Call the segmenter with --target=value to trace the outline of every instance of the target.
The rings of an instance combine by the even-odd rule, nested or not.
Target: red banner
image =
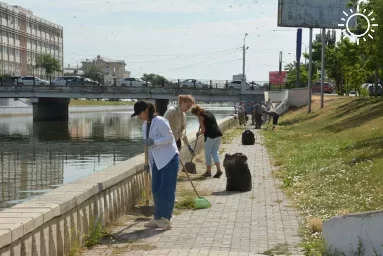
[[[269,74],[269,83],[273,85],[284,85],[286,83],[287,79],[287,71],[281,71],[281,73],[278,72],[280,71],[270,71]]]

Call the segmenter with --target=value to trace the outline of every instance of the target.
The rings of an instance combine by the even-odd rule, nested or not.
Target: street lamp
[[[84,60],[84,58],[77,60],[73,58],[70,58],[75,61],[76,61],[77,65],[76,74],[78,73],[79,67],[78,63],[83,60]]]
[[[245,44],[246,37],[248,36],[248,33],[245,33],[245,36],[243,42],[243,66],[242,81],[242,88],[245,88],[246,79],[245,76],[245,54],[247,49],[249,49],[249,47],[246,47]]]

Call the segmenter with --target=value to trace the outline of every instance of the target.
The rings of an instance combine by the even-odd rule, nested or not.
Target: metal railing
[[[39,87],[68,87],[72,88],[77,87],[127,87],[138,88],[142,87],[159,88],[171,88],[194,89],[222,89],[241,90],[241,83],[234,83],[228,80],[187,80],[183,79],[169,80],[160,80],[153,84],[148,81],[118,81],[115,78],[114,81],[107,83],[101,83],[101,81],[89,81],[85,80],[79,81],[67,81],[55,84],[55,82],[51,80],[47,83],[34,80],[27,83],[18,81],[19,80],[11,81],[7,79],[0,78],[0,86],[5,87],[14,87],[16,88],[28,86]],[[255,91],[265,91],[269,90],[268,85],[262,85],[266,82],[252,82],[246,84],[246,90]]]

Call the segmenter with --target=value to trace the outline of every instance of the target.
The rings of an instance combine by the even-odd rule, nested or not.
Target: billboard
[[[275,71],[270,71],[269,74],[269,83],[273,85],[282,85],[286,84],[287,78],[287,71],[281,71],[283,72]]]
[[[316,28],[339,29],[338,25],[343,19],[347,19],[351,14],[355,13],[355,9],[348,7],[349,0],[278,0],[278,26],[283,27],[293,27]],[[355,28],[357,24],[355,18],[348,19],[348,28]]]

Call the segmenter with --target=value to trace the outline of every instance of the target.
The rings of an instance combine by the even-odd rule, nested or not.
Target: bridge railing
[[[71,88],[75,89],[84,88],[103,87],[101,88],[120,87],[143,88],[165,88],[200,89],[221,89],[240,90],[240,83],[234,83],[228,80],[206,80],[178,79],[157,81],[155,85],[147,81],[129,81],[125,84],[118,83],[115,81],[111,83],[107,83],[101,84],[97,82],[67,82],[64,84],[54,84],[51,80],[48,85],[44,83],[38,84],[35,83],[26,85],[15,81],[4,80],[0,79],[0,87],[11,87],[16,89],[25,87],[30,88],[45,88],[49,89],[58,88]],[[267,84],[267,82],[261,81],[253,82],[247,82],[246,86],[246,90],[259,91],[266,91],[270,89]],[[277,88],[271,88],[275,90]]]

